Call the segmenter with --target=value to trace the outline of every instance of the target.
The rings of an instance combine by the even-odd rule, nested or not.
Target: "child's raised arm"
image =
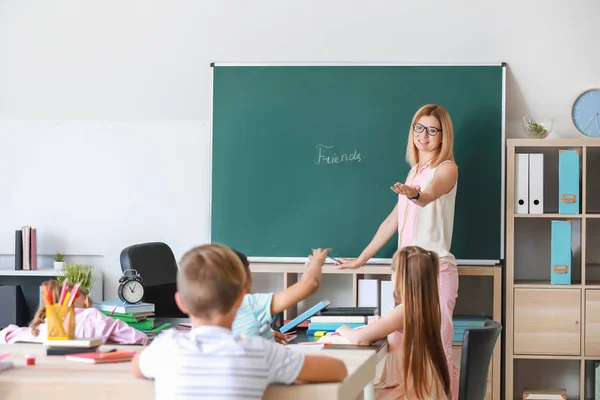
[[[377,340],[382,339],[391,333],[398,330],[403,329],[404,323],[404,307],[400,304],[390,312],[376,321],[368,325],[363,328],[353,329],[347,326],[343,326],[337,329],[336,332],[345,337],[353,343],[358,344],[369,344]]]
[[[329,249],[313,249],[313,254],[309,257],[310,261],[306,270],[298,282],[280,292],[274,294],[271,304],[271,314],[273,315],[281,312],[290,307],[295,305],[302,300],[317,291],[320,285],[322,274],[322,268],[329,250]]]

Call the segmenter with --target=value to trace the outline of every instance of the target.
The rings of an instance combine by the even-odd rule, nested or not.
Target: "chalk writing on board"
[[[338,153],[334,150],[334,146],[327,146],[322,144],[318,144],[315,146],[316,150],[316,160],[312,161],[317,165],[326,164],[336,164],[350,162],[361,162],[361,155],[356,148],[353,153]]]

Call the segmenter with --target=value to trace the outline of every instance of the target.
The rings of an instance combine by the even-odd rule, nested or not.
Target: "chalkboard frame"
[[[213,112],[214,90],[214,73],[215,67],[282,67],[286,66],[305,67],[324,66],[328,67],[341,66],[372,66],[379,67],[383,66],[406,67],[450,67],[454,66],[461,67],[472,66],[479,67],[490,66],[501,67],[502,74],[501,127],[501,184],[500,239],[499,259],[456,259],[457,265],[503,265],[505,254],[506,208],[506,73],[507,63],[503,62],[495,63],[450,63],[428,64],[392,63],[332,62],[213,62],[210,65],[210,75],[209,86],[210,99],[209,103],[210,109],[209,116],[210,138],[209,183],[209,242],[212,242],[212,214],[213,206],[212,175],[213,161],[212,157],[213,149]],[[258,263],[308,263],[308,257],[286,257],[250,256],[248,261]],[[371,258],[366,265],[391,265],[391,258]],[[331,263],[333,261],[328,259],[327,262]]]

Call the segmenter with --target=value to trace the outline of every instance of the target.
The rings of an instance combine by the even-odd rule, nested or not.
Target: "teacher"
[[[455,258],[450,251],[453,229],[455,202],[457,188],[458,170],[453,154],[453,128],[450,116],[444,107],[432,103],[420,108],[414,115],[409,133],[405,158],[411,167],[405,183],[396,182],[391,188],[398,196],[398,201],[395,207],[381,224],[372,240],[357,259],[341,259],[338,268],[357,268],[362,266],[382,248],[397,231],[398,233],[398,248],[415,245],[436,252],[440,258],[439,290],[441,313],[441,336],[451,378],[453,400],[458,398],[459,375],[452,353],[453,326],[452,317],[458,293],[458,272]],[[385,380],[385,372],[381,380]]]

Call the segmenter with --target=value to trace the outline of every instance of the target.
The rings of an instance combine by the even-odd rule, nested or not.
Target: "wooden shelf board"
[[[250,269],[254,273],[303,273],[306,269],[306,265],[299,263],[251,263]],[[324,274],[361,274],[384,275],[391,275],[391,270],[390,266],[368,266],[355,269],[339,269],[331,264],[324,264],[323,271]],[[502,267],[498,266],[458,266],[459,275],[468,276],[493,276],[496,269]]]
[[[543,360],[580,360],[585,357],[574,355],[543,355],[529,354],[525,355],[521,354],[517,354],[513,355],[513,359],[520,359]]]
[[[538,139],[507,139],[507,147],[600,147],[600,142],[599,140],[584,138],[566,138],[562,139],[546,139],[542,140]]]
[[[588,216],[590,215],[578,214],[566,214],[550,213],[546,213],[544,214],[513,214],[514,218],[547,218],[568,219],[572,219],[583,218],[584,216]]]
[[[61,272],[53,269],[49,269],[27,270],[18,270],[0,269],[0,276],[29,276],[33,277],[38,276],[57,276],[61,275]]]
[[[549,281],[545,281],[539,280],[541,281],[516,281],[513,286],[516,288],[541,288],[548,289],[546,288],[557,289],[567,289],[582,288],[582,283],[576,283],[569,285],[552,285]]]

